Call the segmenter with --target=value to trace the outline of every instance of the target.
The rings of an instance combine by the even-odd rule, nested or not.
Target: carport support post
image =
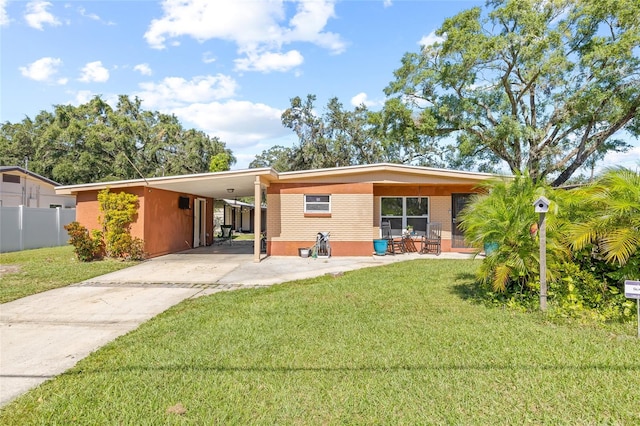
[[[260,177],[256,175],[254,183],[254,262],[259,264],[261,255],[261,218],[262,194]]]

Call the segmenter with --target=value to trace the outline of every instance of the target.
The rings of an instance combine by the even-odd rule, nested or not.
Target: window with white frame
[[[304,213],[319,213],[323,214],[327,213],[331,213],[331,208],[330,195],[304,195]]]
[[[389,222],[394,233],[399,233],[408,226],[412,226],[414,231],[422,233],[426,231],[426,227],[429,219],[429,201],[428,197],[381,197],[381,222]]]

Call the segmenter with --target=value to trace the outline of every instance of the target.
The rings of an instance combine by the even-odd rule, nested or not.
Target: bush
[[[468,243],[480,252],[486,242],[497,243],[497,249],[487,256],[478,272],[480,281],[484,284],[491,285],[493,291],[511,294],[537,291],[539,279],[539,245],[537,231],[538,214],[534,212],[532,204],[540,195],[544,195],[552,201],[552,207],[547,215],[547,262],[549,266],[561,261],[569,254],[566,248],[557,238],[556,201],[557,193],[551,189],[534,183],[528,175],[518,175],[513,180],[492,182],[484,187],[487,193],[475,195],[459,216]],[[550,266],[547,280],[556,279]]]
[[[630,321],[634,315],[635,305],[631,300],[626,298],[616,283],[609,284],[606,279],[602,280],[595,276],[589,271],[581,268],[577,263],[563,263],[558,271],[561,278],[549,284],[548,295],[550,300],[551,314],[559,316],[599,322],[610,321]]]
[[[74,246],[74,251],[77,257],[81,261],[87,262],[103,258],[104,253],[104,245],[102,239],[102,233],[97,230],[93,230],[90,236],[88,229],[76,221],[69,224],[64,226],[68,233],[70,238],[69,243]]]
[[[100,220],[103,226],[106,254],[110,257],[136,260],[140,260],[144,258],[144,244],[141,239],[130,236],[130,226],[136,219],[138,207],[138,196],[124,192],[116,193],[109,192],[108,188],[98,193],[98,199],[102,216]]]

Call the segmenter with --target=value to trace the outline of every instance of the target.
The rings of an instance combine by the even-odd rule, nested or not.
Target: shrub
[[[547,261],[549,265],[559,262],[569,254],[566,248],[557,237],[556,192],[542,185],[536,185],[528,175],[520,175],[509,181],[494,181],[484,187],[486,193],[476,195],[460,214],[461,225],[468,243],[480,252],[484,244],[489,242],[497,244],[497,249],[487,256],[478,272],[480,282],[490,285],[494,292],[519,293],[536,291],[539,278],[539,247],[537,231],[538,214],[534,212],[532,204],[541,194],[552,200],[552,207],[547,215]],[[556,279],[552,268],[548,268],[548,280]]]
[[[138,204],[138,196],[124,192],[116,193],[111,193],[108,188],[98,193],[98,199],[102,216],[98,219],[102,222],[105,244],[105,251],[108,256],[118,258],[128,258],[138,260],[144,258],[144,244],[142,240],[138,238],[133,238],[130,234],[130,226],[135,220],[137,216]]]
[[[104,255],[104,247],[102,239],[102,233],[97,230],[93,230],[90,236],[88,229],[76,221],[69,224],[64,226],[68,233],[70,238],[69,243],[74,246],[74,251],[78,259],[81,261],[87,262],[99,259]]]
[[[626,298],[615,283],[610,284],[606,279],[600,279],[591,272],[581,268],[578,264],[566,262],[562,264],[559,271],[560,279],[550,283],[548,294],[550,299],[551,315],[574,318],[590,321],[628,321],[634,316],[635,305],[632,301]]]
[[[581,205],[575,210],[583,210],[582,217],[566,228],[568,239],[574,251],[584,253],[585,248],[590,253],[596,263],[603,261],[612,265],[616,265],[621,279],[640,279],[640,173],[623,168],[608,169],[594,184],[577,191],[581,196]]]

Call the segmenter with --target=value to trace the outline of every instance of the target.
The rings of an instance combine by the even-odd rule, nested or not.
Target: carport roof
[[[231,194],[227,189],[233,189],[233,197],[244,197],[253,196],[255,182],[258,178],[264,186],[276,182],[292,182],[317,181],[335,182],[344,179],[348,181],[362,180],[377,183],[407,183],[421,181],[427,183],[441,183],[445,181],[455,183],[476,183],[500,176],[493,174],[384,163],[378,164],[351,166],[280,173],[271,168],[262,168],[162,177],[63,186],[55,188],[58,194],[74,195],[80,192],[100,190],[107,188],[121,188],[145,186],[218,199],[227,198]]]
[[[161,177],[94,183],[56,187],[56,194],[76,194],[80,192],[102,190],[106,188],[121,188],[145,186],[160,189],[218,199],[229,197],[228,189],[233,189],[232,196],[239,197],[253,196],[255,179],[259,177],[264,184],[277,179],[277,172],[271,168],[257,168],[242,170]]]

